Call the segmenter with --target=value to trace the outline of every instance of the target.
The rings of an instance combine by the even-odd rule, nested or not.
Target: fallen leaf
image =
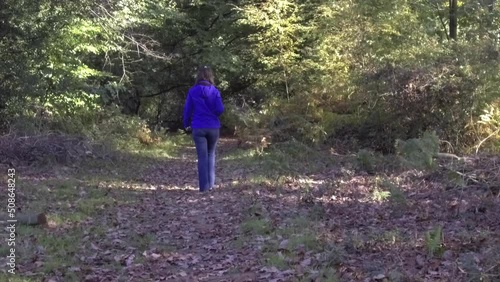
[[[288,242],[290,241],[286,240],[284,240],[280,242],[278,250],[289,250],[287,249],[288,247]]]
[[[443,258],[449,261],[453,260],[453,252],[450,250],[448,250],[443,253]]]
[[[125,257],[125,255],[116,255],[112,258],[114,258],[115,262],[120,263],[121,265],[121,263]]]
[[[302,267],[307,267],[311,265],[311,258],[306,258],[308,259],[303,260],[300,264]]]
[[[131,265],[132,265],[132,264],[134,260],[135,256],[134,254],[130,254],[132,255],[128,256],[125,262],[125,264],[127,267]]]
[[[91,243],[91,248],[94,250],[100,250],[100,248],[93,243]]]
[[[84,281],[85,282],[94,282],[99,281],[96,275],[92,275],[88,274],[90,275],[85,276]]]
[[[417,266],[421,268],[425,265],[426,261],[425,260],[421,255],[417,255],[415,261],[416,259],[416,262]]]

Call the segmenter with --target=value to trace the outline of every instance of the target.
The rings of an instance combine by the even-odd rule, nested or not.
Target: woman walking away
[[[199,188],[201,192],[210,190],[214,187],[215,181],[215,157],[216,145],[219,138],[220,124],[219,116],[223,113],[224,107],[221,95],[219,91],[214,85],[214,75],[210,67],[206,66],[202,66],[198,71],[196,84],[189,90],[185,104],[183,117],[185,130],[192,130],[192,136],[196,147],[198,162],[198,168]]]

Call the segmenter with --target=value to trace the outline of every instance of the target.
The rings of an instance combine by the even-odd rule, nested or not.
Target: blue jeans
[[[219,138],[219,128],[193,128],[192,135],[196,148],[198,160],[198,168],[199,188],[201,192],[206,191],[212,189],[215,183],[215,154],[217,142]]]

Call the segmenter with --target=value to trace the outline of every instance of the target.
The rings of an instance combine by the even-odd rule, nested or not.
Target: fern
[[[388,179],[383,179],[382,184],[383,187],[389,190],[390,194],[389,200],[390,200],[392,204],[399,208],[405,207],[407,206],[407,202],[405,194],[398,185],[395,184]]]
[[[430,257],[433,257],[442,253],[443,249],[442,242],[443,235],[441,226],[439,226],[428,232],[427,231],[425,240],[427,249]]]
[[[439,151],[439,139],[435,133],[436,132],[425,132],[422,138],[417,138],[411,139],[404,141],[398,139],[396,142],[396,149],[398,154],[401,158],[404,164],[408,166],[413,168],[425,170],[429,170],[434,169],[436,165],[434,160],[437,155]]]

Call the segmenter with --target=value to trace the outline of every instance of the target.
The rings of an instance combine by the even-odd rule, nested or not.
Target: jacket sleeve
[[[183,118],[184,128],[190,127],[191,121],[193,110],[193,105],[191,97],[191,91],[188,92],[188,93],[184,107]]]
[[[221,95],[219,90],[217,88],[216,91],[215,108],[215,113],[218,117],[219,116],[224,112],[224,106],[223,104]]]

